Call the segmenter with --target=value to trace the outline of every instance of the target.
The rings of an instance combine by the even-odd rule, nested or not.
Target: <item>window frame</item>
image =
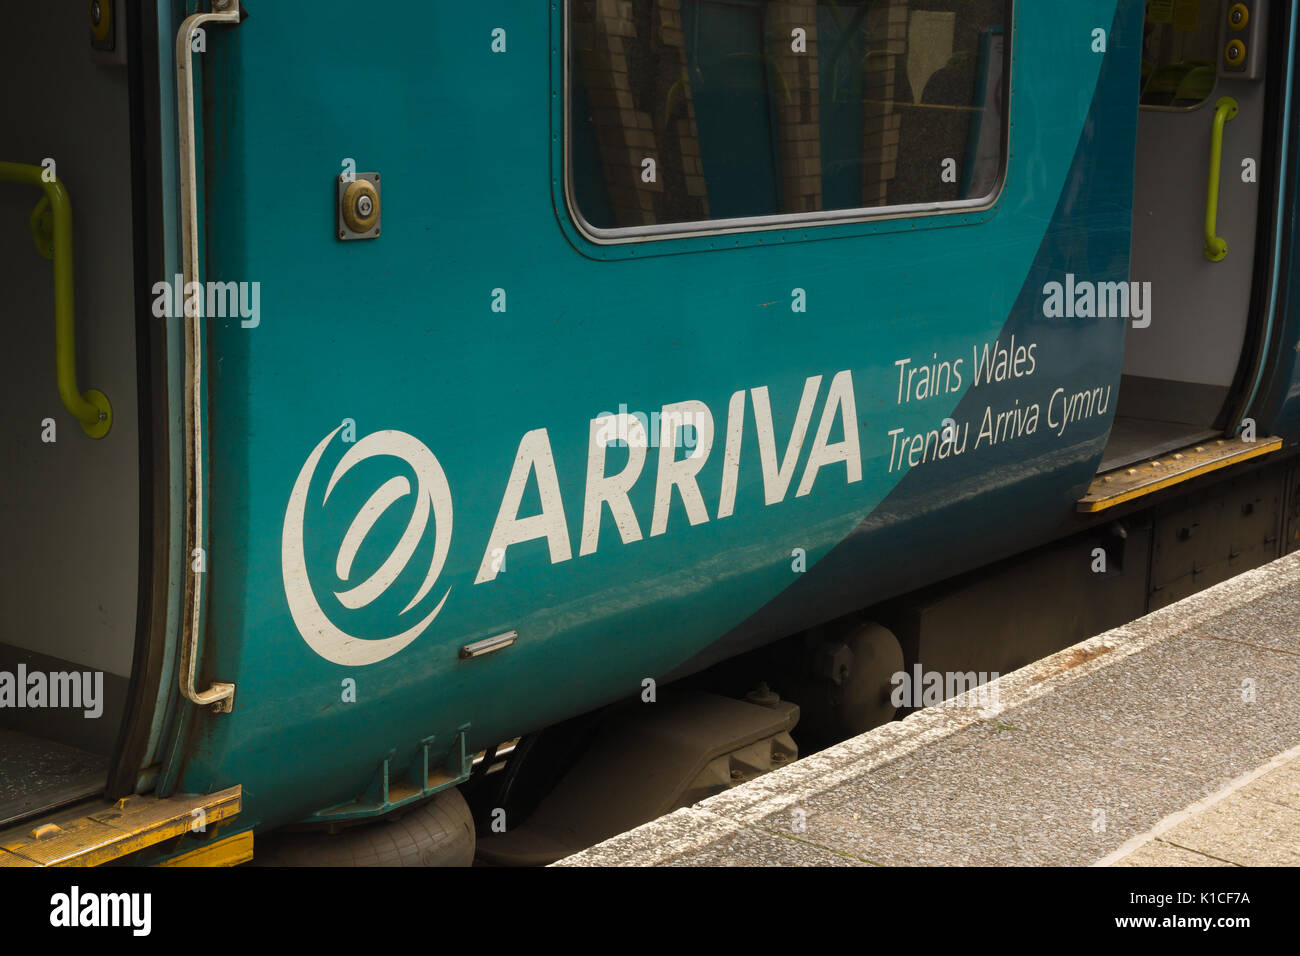
[[[552,185],[556,210],[571,239],[577,238],[601,259],[623,254],[633,256],[650,244],[686,240],[706,240],[705,249],[831,238],[827,226],[861,227],[849,235],[984,222],[994,214],[1006,191],[1013,158],[1016,46],[1016,16],[1019,0],[1007,0],[1009,15],[1004,30],[1003,66],[1004,88],[1001,162],[993,190],[985,196],[972,199],[769,215],[763,216],[605,228],[591,225],[582,214],[574,193],[571,137],[570,8],[572,0],[552,0],[553,34],[558,40],[552,47]],[[734,236],[733,242],[721,241]]]

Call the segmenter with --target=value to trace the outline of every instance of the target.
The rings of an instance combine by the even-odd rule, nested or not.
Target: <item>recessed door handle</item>
[[[205,691],[197,690],[198,644],[203,617],[201,572],[190,558],[205,547],[205,518],[203,410],[206,392],[203,376],[203,342],[202,308],[185,308],[186,378],[184,400],[186,507],[186,573],[179,668],[180,691],[189,701],[221,713],[232,711],[235,685],[216,681]],[[238,0],[213,0],[213,13],[195,13],[184,20],[177,35],[176,52],[181,246],[184,289],[197,288],[199,263],[193,68],[192,55],[195,32],[206,23],[238,25],[241,19]]]

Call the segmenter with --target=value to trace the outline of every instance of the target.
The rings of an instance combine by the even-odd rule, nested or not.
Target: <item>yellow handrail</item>
[[[72,225],[70,198],[64,185],[56,178],[47,178],[45,167],[0,161],[0,181],[31,185],[43,188],[44,196],[34,209],[29,223],[39,251],[53,261],[56,361],[56,372],[58,391],[65,408],[79,421],[84,432],[94,438],[104,437],[112,426],[112,409],[107,397],[97,390],[80,391],[77,385],[75,342]]]
[[[1227,241],[1217,235],[1217,223],[1222,147],[1225,124],[1237,115],[1238,103],[1230,97],[1224,97],[1218,100],[1212,126],[1210,162],[1205,220],[1205,257],[1212,262],[1222,261],[1226,257],[1228,246]]]

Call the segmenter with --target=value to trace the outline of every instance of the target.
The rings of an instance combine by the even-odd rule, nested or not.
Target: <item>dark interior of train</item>
[[[629,4],[637,37],[660,37],[658,44],[620,43],[622,8],[583,0],[570,6],[573,56],[569,64],[573,185],[577,207],[590,227],[606,229],[984,199],[993,193],[1000,171],[1006,0],[914,0],[905,6],[856,0],[816,6],[815,30],[792,8],[777,3],[683,3],[680,30],[655,30],[656,4]],[[648,143],[658,144],[656,168],[629,177],[628,165]],[[612,42],[628,56],[609,57]],[[803,52],[816,49],[815,67]]]
[[[0,72],[7,92],[0,169],[0,294],[6,321],[6,347],[0,351],[0,437],[6,460],[22,466],[0,468],[0,499],[7,544],[0,553],[0,767],[0,825],[101,791],[124,710],[135,636],[139,539],[136,336],[133,302],[132,201],[125,33],[117,23],[106,38],[88,29],[85,3],[29,3],[0,30]],[[95,390],[107,397],[111,412],[106,435],[93,438],[60,398],[55,354],[71,353],[82,397]],[[71,341],[56,333],[56,310],[70,308],[76,332]],[[58,178],[65,191],[50,202],[47,180]],[[62,243],[58,234],[70,230],[71,243]],[[40,82],[53,74],[59,83]]]

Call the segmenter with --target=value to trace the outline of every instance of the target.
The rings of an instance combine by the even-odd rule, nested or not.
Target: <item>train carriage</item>
[[[561,0],[485,5],[208,0],[21,4],[0,34],[7,98],[0,149],[0,241],[6,321],[0,675],[0,863],[239,863],[256,856],[276,862],[546,862],[924,703],[896,692],[916,673],[1001,673],[1285,553],[1300,539],[1294,454],[1300,442],[1300,304],[1294,296],[1296,0]]]

